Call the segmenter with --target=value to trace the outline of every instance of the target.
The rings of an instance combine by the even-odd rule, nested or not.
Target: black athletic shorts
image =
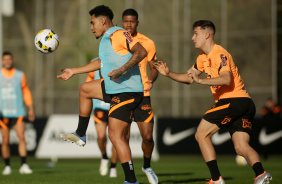
[[[139,105],[134,111],[133,115],[134,119],[134,121],[138,122],[153,123],[154,123],[154,119],[153,110],[152,111],[150,96],[146,96],[148,97],[144,97],[142,101]]]
[[[21,117],[13,118],[0,118],[0,127],[4,129],[10,129],[14,127],[14,125],[19,124],[17,123],[22,123],[23,121],[23,116],[19,116]]]
[[[220,128],[226,127],[231,135],[237,131],[245,132],[249,134],[251,133],[252,125],[253,120],[256,112],[256,108],[254,103],[252,99],[248,98],[229,98],[225,99],[221,99],[210,109],[206,112],[203,118],[204,119],[209,122],[215,124]]]
[[[108,123],[108,115],[109,111],[107,110],[102,109],[98,108],[96,108],[93,110],[94,114],[94,120],[95,124],[106,123]]]
[[[143,98],[143,92],[129,92],[114,94],[107,94],[105,91],[104,81],[102,81],[101,84],[103,95],[103,100],[108,103],[110,103],[110,107],[108,116],[125,122],[130,123],[131,123],[133,114],[133,112],[139,105],[142,102]]]

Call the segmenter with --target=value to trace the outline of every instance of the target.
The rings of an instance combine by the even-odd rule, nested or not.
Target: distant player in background
[[[2,68],[0,74],[0,123],[2,138],[2,156],[5,163],[5,167],[2,173],[4,175],[8,175],[12,173],[10,162],[10,149],[9,145],[10,129],[13,128],[17,135],[19,143],[18,146],[18,151],[21,158],[21,166],[19,170],[20,174],[30,174],[33,172],[26,163],[27,152],[25,139],[24,135],[25,129],[25,125],[23,119],[26,114],[24,105],[24,101],[28,109],[28,117],[29,121],[33,122],[35,118],[33,106],[31,93],[28,87],[25,74],[21,71],[14,68],[14,60],[12,54],[9,52],[4,52],[2,56]]]
[[[197,129],[195,136],[205,161],[210,171],[212,177],[208,183],[211,184],[225,184],[218,167],[216,158],[216,154],[211,141],[211,136],[221,129],[226,127],[230,134],[237,154],[244,157],[252,168],[255,174],[255,184],[267,184],[273,177],[263,169],[258,153],[249,145],[250,135],[252,129],[252,125],[256,110],[255,105],[246,90],[238,71],[238,69],[234,63],[231,55],[223,48],[214,42],[215,28],[214,24],[210,21],[206,20],[201,20],[194,22],[193,27],[194,33],[192,39],[196,48],[203,51],[198,57],[196,62],[187,72],[187,74],[178,74],[170,71],[166,65],[160,61],[153,64],[161,74],[179,82],[190,84],[193,82],[210,86],[216,102],[204,115]],[[199,75],[203,72],[205,72],[207,78],[199,78]]]
[[[144,161],[142,171],[147,175],[148,179],[151,184],[158,184],[158,178],[152,169],[150,163],[153,150],[154,146],[153,134],[154,118],[154,114],[151,106],[150,91],[152,89],[154,81],[158,78],[158,72],[153,66],[152,61],[157,59],[156,54],[156,50],[154,42],[150,39],[137,31],[138,23],[139,25],[138,17],[138,13],[133,9],[126,9],[122,15],[122,27],[129,32],[133,38],[137,41],[145,48],[147,52],[147,56],[139,63],[140,72],[141,72],[142,81],[144,88],[144,97],[140,105],[134,110],[133,115],[134,121],[136,121],[138,125],[143,141],[142,142],[142,148],[144,155]],[[147,72],[147,68],[148,64],[150,67],[150,77],[148,78]]]
[[[108,123],[108,115],[110,107],[110,104],[103,101],[97,99],[93,99],[93,104],[94,120],[97,133],[98,137],[97,138],[98,145],[100,150],[102,154],[102,157],[100,165],[99,171],[102,176],[105,176],[108,172],[108,165],[109,159],[107,155],[106,147],[107,143],[107,137],[106,135]],[[113,145],[112,148],[112,155],[109,176],[111,178],[117,177],[116,162],[117,164],[117,154],[116,150]],[[87,77],[86,82],[91,82],[91,81],[100,79],[100,76],[99,71],[101,70],[98,70],[94,72],[90,72]]]

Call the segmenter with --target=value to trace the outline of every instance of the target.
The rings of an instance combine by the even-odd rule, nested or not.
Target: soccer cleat
[[[107,159],[101,159],[99,171],[101,173],[99,174],[103,176],[107,175],[108,171],[108,164],[109,160]]]
[[[134,183],[132,183],[125,181],[124,184],[139,184],[139,182],[137,181]]]
[[[25,163],[20,167],[19,172],[21,174],[32,174],[33,172],[30,168],[28,164]]]
[[[60,134],[60,137],[64,140],[70,142],[75,143],[80,146],[85,146],[86,142],[86,135],[85,135],[82,137],[80,137],[75,131],[74,133],[68,134]]]
[[[109,175],[110,178],[116,178],[117,176],[117,169],[115,168],[110,168]]]
[[[158,178],[156,174],[154,172],[151,167],[144,169],[144,167],[142,167],[142,170],[146,175],[150,184],[158,184]]]
[[[271,174],[265,171],[265,172],[258,176],[254,179],[254,184],[268,184],[272,178]]]
[[[225,184],[225,182],[221,176],[220,177],[217,181],[213,181],[212,179],[208,180],[210,181],[205,184]]]
[[[11,168],[8,164],[6,167],[5,165],[4,171],[3,169],[2,175],[10,175],[12,172]]]

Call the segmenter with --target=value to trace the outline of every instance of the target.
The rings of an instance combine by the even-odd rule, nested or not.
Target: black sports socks
[[[85,117],[79,116],[79,120],[78,125],[76,132],[80,137],[84,136],[86,133],[86,132],[89,122],[90,117]]]
[[[213,161],[206,162],[207,165],[210,171],[211,175],[213,181],[217,181],[221,175],[219,170],[218,168],[217,161],[215,160],[211,160]]]
[[[116,163],[113,163],[111,162],[110,168],[115,168],[116,167]]]
[[[104,159],[108,159],[107,153],[103,154],[102,155],[103,160]]]
[[[20,157],[21,161],[21,165],[25,164],[26,162],[26,157]]]
[[[135,176],[134,169],[132,161],[128,161],[130,162],[126,162],[121,164],[123,168],[125,176],[125,181],[132,183],[135,183],[137,181]]]
[[[144,155],[144,166],[143,164],[144,169],[151,167],[150,164],[151,158],[146,158]]]
[[[10,165],[10,158],[5,158],[4,161],[5,165],[8,166]]]
[[[262,175],[260,174],[264,173],[265,170],[264,169],[261,163],[262,162],[256,162],[252,167],[255,173],[256,177],[259,175]]]

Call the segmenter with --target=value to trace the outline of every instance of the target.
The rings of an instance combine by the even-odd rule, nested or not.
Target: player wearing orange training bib
[[[26,145],[24,134],[25,130],[23,119],[26,114],[24,104],[25,103],[29,110],[28,113],[28,117],[30,121],[35,121],[34,112],[31,93],[27,85],[26,78],[25,74],[21,71],[14,68],[14,60],[12,54],[9,52],[4,52],[2,56],[2,68],[0,72],[0,125],[2,137],[2,145],[1,147],[3,160],[4,158],[5,167],[2,173],[4,175],[10,175],[12,172],[10,164],[10,150],[9,145],[10,129],[14,129],[17,135],[19,142],[18,147],[18,151],[21,158],[21,166],[19,170],[20,174],[30,174],[33,172],[26,163],[26,158],[27,154]]]
[[[139,67],[144,88],[144,97],[142,101],[137,108],[133,112],[134,121],[136,121],[138,125],[142,138],[142,148],[144,155],[144,160],[142,170],[146,175],[148,179],[151,184],[158,184],[158,178],[152,169],[150,163],[153,150],[154,146],[153,133],[154,119],[154,115],[151,104],[150,95],[150,90],[152,89],[154,81],[156,80],[158,75],[158,71],[154,68],[151,61],[155,60],[157,59],[156,54],[156,50],[154,42],[150,39],[141,33],[137,32],[137,28],[139,23],[138,18],[138,13],[133,9],[126,9],[122,15],[122,27],[130,33],[134,39],[140,43],[147,51],[147,56],[139,63]],[[150,75],[148,78],[147,72],[147,68],[148,64],[150,68]]]
[[[252,128],[252,124],[256,110],[255,105],[246,90],[236,67],[230,54],[220,46],[215,44],[214,40],[215,30],[215,26],[211,21],[205,20],[198,20],[193,25],[193,29],[194,33],[192,39],[196,48],[200,49],[204,52],[199,55],[196,62],[191,69],[188,70],[186,74],[178,74],[170,71],[166,65],[160,61],[154,65],[161,74],[179,82],[190,84],[193,82],[210,86],[216,102],[212,108],[206,112],[199,125],[195,136],[205,161],[211,173],[211,180],[207,183],[225,184],[217,166],[216,155],[211,139],[212,135],[222,128],[227,128],[231,136],[237,154],[243,156],[254,171],[256,177],[254,183],[259,184],[263,183],[267,184],[273,177],[265,171],[260,161],[259,156],[255,150],[249,145],[250,135]],[[206,78],[199,78],[199,76],[202,72],[206,72]]]

